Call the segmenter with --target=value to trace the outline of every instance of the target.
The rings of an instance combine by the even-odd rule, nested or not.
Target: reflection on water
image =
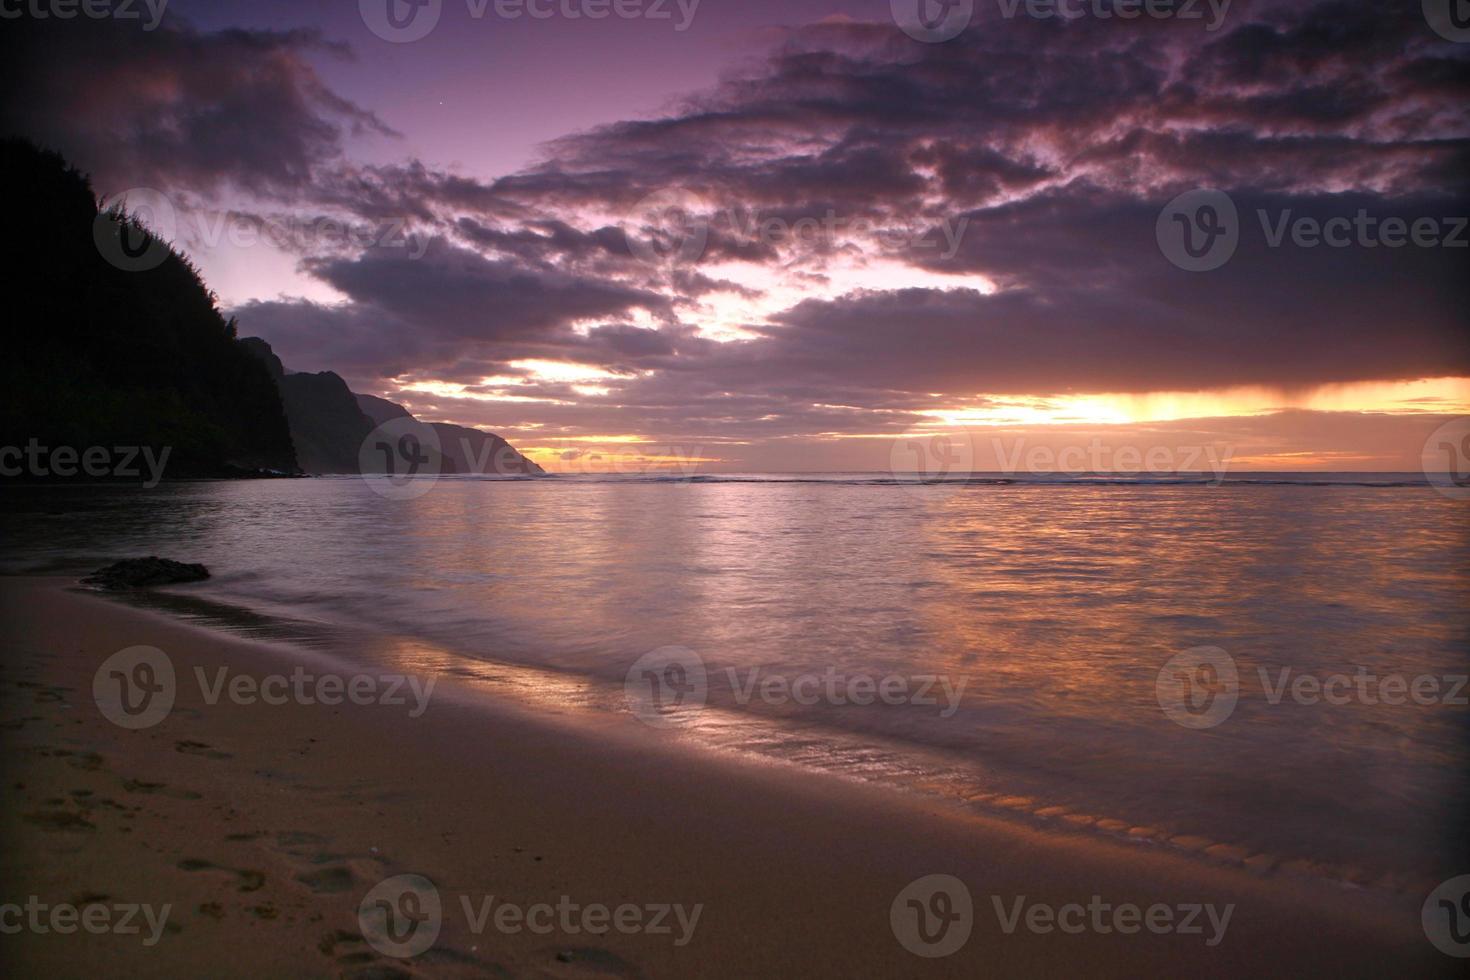
[[[1448,823],[1467,757],[1465,706],[1270,701],[1282,675],[1455,676],[1466,674],[1470,548],[1465,507],[1418,486],[1303,486],[1284,481],[1212,486],[994,485],[931,488],[848,481],[706,483],[446,480],[415,501],[386,501],[352,479],[177,484],[148,491],[6,488],[7,571],[87,571],[111,557],[153,553],[208,564],[215,578],[155,601],[259,635],[324,643],[343,630],[378,633],[401,663],[472,676],[521,703],[557,711],[621,711],[624,673],[642,653],[672,645],[696,651],[707,667],[709,705],[677,737],[864,778],[901,779],[980,806],[1017,809],[1068,824],[1223,847],[1220,853],[1325,863],[1365,883],[1443,877]],[[936,676],[964,690],[958,705],[775,703],[741,695],[750,683],[831,671],[843,676]],[[1172,724],[1158,706],[1157,672],[1177,652],[1204,645],[1225,649],[1239,669],[1239,704],[1219,726],[1194,731]]]

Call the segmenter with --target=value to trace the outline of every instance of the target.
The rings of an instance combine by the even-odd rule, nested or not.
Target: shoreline
[[[1257,874],[1152,848],[1032,827],[873,786],[748,759],[721,757],[546,704],[534,711],[490,698],[472,682],[441,670],[428,708],[418,718],[384,704],[208,704],[193,684],[180,683],[175,708],[155,727],[130,732],[103,719],[92,696],[92,674],[116,650],[144,644],[166,650],[180,672],[257,676],[323,665],[320,654],[218,632],[70,589],[70,578],[3,578],[0,601],[11,653],[4,688],[7,754],[14,764],[6,811],[5,902],[22,893],[56,903],[96,896],[171,904],[169,927],[151,948],[121,935],[22,934],[6,937],[7,959],[29,972],[129,967],[163,976],[200,971],[211,956],[302,977],[381,968],[449,975],[685,976],[803,973],[824,976],[1055,972],[1086,961],[1101,976],[1170,969],[1217,976],[1245,968],[1371,975],[1407,967],[1430,976],[1458,965],[1434,950],[1420,930],[1417,904],[1319,881]],[[550,935],[475,929],[457,899],[492,896],[519,904],[674,903],[703,910],[685,945],[654,934]],[[1221,940],[1207,947],[1205,935],[1036,932],[1004,923],[1017,903],[1087,904],[1094,894],[1113,904],[1235,906]],[[411,960],[387,958],[359,940],[358,903],[379,880],[404,873],[425,874],[445,897],[444,928],[434,948]],[[908,883],[931,874],[954,875],[974,896],[974,932],[961,950],[943,959],[921,959],[902,948],[889,925],[890,906]]]
[[[429,639],[314,619],[292,618],[287,611],[259,610],[228,598],[197,594],[191,586],[112,593],[77,585],[72,591],[157,615],[202,631],[274,645],[284,656],[308,656],[342,671],[361,671],[366,665],[412,671],[445,679],[483,706],[566,724],[592,736],[630,739],[628,751],[645,750],[648,739],[679,740],[680,749],[712,762],[733,757],[788,768],[796,774],[863,785],[920,797],[927,803],[1052,833],[1106,840],[1130,848],[1160,850],[1189,861],[1248,870],[1255,875],[1304,880],[1375,892],[1390,900],[1416,903],[1442,880],[1400,868],[1252,846],[1245,840],[1211,835],[1205,827],[1112,810],[1095,802],[1079,807],[1062,786],[986,763],[982,771],[966,768],[958,756],[932,744],[899,739],[870,730],[797,723],[792,719],[707,702],[694,723],[658,733],[628,723],[622,685],[607,677],[546,665],[491,659]],[[796,753],[784,747],[793,740],[803,747]]]

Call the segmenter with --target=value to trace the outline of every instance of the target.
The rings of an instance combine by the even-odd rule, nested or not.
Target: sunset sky
[[[1215,447],[1238,469],[1416,470],[1426,436],[1450,416],[1470,414],[1470,350],[1466,327],[1470,198],[1470,49],[1431,30],[1420,2],[1235,2],[1200,19],[1102,17],[1090,1],[1076,18],[1007,16],[1008,2],[980,0],[959,36],[926,43],[902,31],[888,0],[665,0],[657,16],[573,18],[548,0],[549,18],[497,16],[496,5],[447,0],[424,38],[394,44],[370,30],[372,0],[171,0],[161,21],[26,21],[0,74],[11,97],[5,127],[60,150],[92,176],[99,194],[170,203],[164,230],[195,259],[244,335],[263,336],[293,370],[336,370],[357,390],[396,399],[424,418],[490,427],[551,470],[680,463],[711,471],[886,470],[901,460],[906,435],[965,431],[980,470],[1018,446]],[[1236,252],[1216,269],[1189,272],[1169,259],[1167,206],[1181,193],[1223,190],[1238,212]],[[1298,219],[1355,221],[1342,246],[1272,236]],[[1360,227],[1388,233],[1384,218],[1433,231],[1441,244],[1364,242]]]

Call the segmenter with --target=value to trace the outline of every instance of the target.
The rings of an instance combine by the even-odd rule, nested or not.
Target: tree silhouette
[[[0,367],[0,446],[25,446],[32,438],[49,447],[146,446],[171,449],[168,475],[217,475],[261,469],[295,472],[296,461],[280,397],[266,368],[238,342],[236,322],[225,320],[195,266],[120,206],[103,210],[88,179],[58,155],[17,139],[0,140],[0,179],[10,191],[10,214],[0,241],[0,265],[10,286],[11,325]],[[134,270],[116,260],[146,253],[157,265]]]

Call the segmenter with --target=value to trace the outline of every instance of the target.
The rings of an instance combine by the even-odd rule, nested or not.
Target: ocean
[[[167,483],[156,488],[4,487],[3,572],[78,575],[116,558],[153,554],[208,565],[212,579],[138,599],[184,617],[354,661],[381,660],[468,677],[530,710],[646,723],[651,736],[932,795],[991,815],[1339,881],[1346,886],[1412,892],[1453,874],[1470,752],[1470,511],[1410,474],[1244,474],[1217,481],[982,477],[925,484],[865,474],[682,478],[651,477],[444,478],[405,500],[362,478]]]

